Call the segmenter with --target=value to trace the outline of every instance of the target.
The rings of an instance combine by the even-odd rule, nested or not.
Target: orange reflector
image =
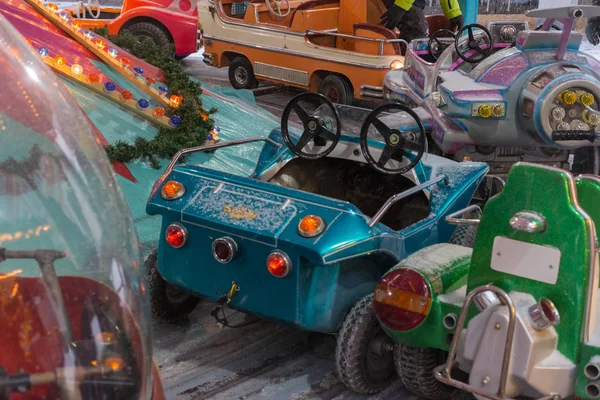
[[[378,284],[374,293],[374,301],[400,309],[417,313],[423,315],[428,315],[431,304],[431,299],[416,293],[407,291],[389,286],[389,285]]]
[[[125,365],[125,364],[122,358],[116,357],[108,357],[110,358],[106,358],[103,362],[103,365],[115,371],[121,370]]]
[[[175,200],[181,198],[185,193],[185,189],[184,185],[176,181],[170,180],[165,183],[162,188],[161,193],[161,197],[166,200]]]
[[[96,341],[102,343],[106,344],[114,342],[116,338],[115,334],[111,332],[99,332],[95,337]]]
[[[315,215],[310,215],[303,217],[298,226],[299,234],[304,237],[314,237],[320,235],[324,231],[325,225],[323,219]]]

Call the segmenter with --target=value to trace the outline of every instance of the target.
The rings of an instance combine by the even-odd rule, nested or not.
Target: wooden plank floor
[[[403,390],[397,382],[381,394],[372,397],[360,396],[349,391],[335,378],[334,367],[335,337],[329,335],[310,333],[261,321],[242,328],[220,328],[209,312],[214,308],[211,303],[201,303],[198,309],[187,319],[175,325],[155,322],[153,332],[154,356],[159,365],[164,388],[168,399],[200,400],[217,399],[290,399],[297,400],[320,399],[415,399]]]

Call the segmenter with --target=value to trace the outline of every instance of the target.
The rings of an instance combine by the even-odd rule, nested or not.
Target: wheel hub
[[[236,80],[239,84],[243,85],[247,82],[248,76],[245,69],[241,67],[237,67],[239,68],[236,68],[235,73],[234,75]]]
[[[400,145],[402,141],[402,137],[400,131],[396,130],[392,130],[389,132],[387,144],[392,147],[396,147]]]
[[[316,134],[318,131],[320,126],[319,122],[316,118],[312,118],[308,121],[307,126],[307,128],[310,133],[312,134]]]

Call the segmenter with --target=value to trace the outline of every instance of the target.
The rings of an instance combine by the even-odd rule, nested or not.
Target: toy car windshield
[[[18,398],[35,399],[139,399],[151,397],[149,324],[139,271],[140,259],[138,244],[126,204],[117,188],[112,169],[93,127],[52,72],[40,63],[23,38],[4,20],[0,20],[0,78],[4,81],[3,95],[0,101],[0,130],[4,144],[0,149],[0,319],[0,399]]]

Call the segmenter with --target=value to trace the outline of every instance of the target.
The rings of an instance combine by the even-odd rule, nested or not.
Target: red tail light
[[[405,268],[400,268],[390,272],[384,276],[375,289],[374,298],[374,308],[377,315],[382,324],[390,329],[398,331],[406,331],[414,328],[420,324],[425,318],[429,312],[431,304],[431,293],[428,281],[419,273],[411,269]]]
[[[291,270],[292,265],[291,261],[287,255],[281,251],[276,250],[271,252],[267,259],[267,268],[270,273],[274,276],[278,278],[282,278],[288,275]]]
[[[165,238],[168,243],[175,248],[181,248],[186,243],[187,237],[187,231],[182,225],[177,223],[173,223],[167,227],[165,234]]]

